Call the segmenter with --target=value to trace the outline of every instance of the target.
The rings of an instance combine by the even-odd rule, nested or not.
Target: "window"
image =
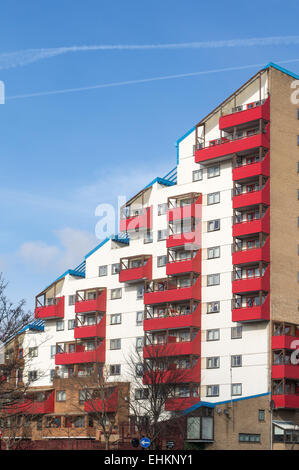
[[[216,166],[211,166],[207,168],[207,176],[208,178],[212,178],[220,175],[220,165],[214,165]]]
[[[141,363],[137,363],[135,369],[137,378],[138,377],[142,377],[143,375],[143,364]]]
[[[220,283],[220,274],[211,274],[207,276],[207,286],[212,286],[219,285]]]
[[[81,389],[83,390],[79,390],[79,404],[84,404],[85,401],[92,398],[92,393],[87,389]]]
[[[201,169],[197,170],[194,170],[192,173],[192,181],[194,182],[202,180],[203,176],[203,170]]]
[[[110,324],[113,325],[117,324],[121,324],[121,314],[113,314],[112,316],[111,314],[110,320]]]
[[[161,267],[166,266],[167,262],[167,255],[161,255],[163,256],[158,256],[157,259],[157,267]]]
[[[56,322],[56,331],[64,331],[64,321],[62,320],[60,320]]]
[[[207,369],[212,369],[221,367],[220,366],[220,357],[208,357],[207,360]]]
[[[297,110],[297,119],[299,119],[299,107]]]
[[[297,188],[297,200],[299,200],[299,190]]]
[[[142,285],[143,286],[138,286],[137,289],[137,300],[142,300],[144,296],[144,286]]]
[[[153,236],[152,231],[148,230],[147,230],[144,235],[144,241],[145,245],[147,243],[152,243],[153,241]]]
[[[245,442],[256,443],[260,443],[260,434],[248,434],[240,433],[239,436],[239,442]]]
[[[232,327],[231,330],[231,339],[238,339],[242,338],[242,326],[238,326],[236,327]]]
[[[207,305],[207,313],[218,313],[220,310],[220,301],[214,301],[212,302],[208,302]]]
[[[299,135],[297,135],[297,144],[299,147]]]
[[[219,385],[208,385],[207,388],[207,396],[210,397],[215,396],[219,396]]]
[[[207,341],[215,341],[220,339],[220,330],[218,329],[210,329],[212,330],[207,330]]]
[[[119,273],[120,271],[120,263],[115,263],[111,265],[111,274],[114,275]]]
[[[76,297],[76,295],[69,295],[69,306],[75,305]]]
[[[72,319],[68,320],[68,330],[71,330],[75,328],[75,325],[76,323],[75,319]]]
[[[55,369],[51,369],[50,372],[50,380],[53,381],[55,374]]]
[[[236,384],[232,384],[231,388],[231,392],[232,396],[238,396],[242,395],[242,384],[238,383]]]
[[[166,203],[161,203],[163,204],[158,204],[158,216],[166,214],[168,210],[168,204]]]
[[[265,411],[264,409],[260,409],[258,412],[258,421],[263,422],[265,421]]]
[[[215,192],[207,195],[207,204],[210,205],[220,203],[220,192]]]
[[[56,401],[58,402],[62,402],[66,401],[66,391],[64,390],[60,390],[56,391]]]
[[[141,326],[143,325],[143,321],[144,313],[143,311],[138,311],[136,314],[136,324],[137,326]]]
[[[218,246],[216,247],[211,247],[207,249],[208,259],[220,258],[220,247]]]
[[[111,289],[111,300],[118,299],[120,299],[122,296],[122,288],[117,288],[115,289]]]
[[[142,389],[135,389],[135,399],[138,400],[143,399],[147,399],[149,395],[149,390],[145,388],[140,388]]]
[[[35,371],[29,371],[28,374],[28,378],[29,382],[36,381],[38,377],[37,376],[37,371],[33,370]]]
[[[142,350],[144,342],[144,338],[143,336],[141,337],[137,337],[136,340],[136,350]]]
[[[167,236],[168,238],[168,229],[164,229],[162,230],[158,230],[158,238],[157,236],[158,241],[161,241],[166,240]]]
[[[33,347],[29,348],[29,356],[30,358],[37,357],[38,355],[38,348],[36,347]]]
[[[54,358],[56,353],[56,345],[51,345],[51,358]]]
[[[74,419],[74,424],[76,428],[83,428],[84,426],[84,416],[76,416]]]
[[[114,365],[110,365],[110,375],[112,376],[116,375],[120,375],[121,368],[122,367],[118,364]]]
[[[208,221],[208,232],[210,232],[220,230],[220,219],[216,219],[214,220]],[[299,225],[299,222],[298,223]]]
[[[110,350],[122,349],[121,348],[121,339],[111,339],[110,342]]]
[[[242,356],[240,355],[234,355],[232,356],[231,357],[231,367],[241,367],[242,365]]]
[[[107,265],[101,265],[103,266],[99,266],[99,277],[106,276],[108,272],[108,268]]]

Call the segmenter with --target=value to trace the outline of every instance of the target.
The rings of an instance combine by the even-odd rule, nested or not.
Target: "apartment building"
[[[177,141],[177,166],[164,177],[157,177],[124,205],[121,211],[119,234],[107,238],[88,254],[78,267],[63,274],[37,296],[35,318],[44,320],[43,342],[37,370],[49,373],[39,374],[34,386],[46,388],[78,376],[87,377],[100,370],[104,372],[107,383],[130,383],[130,398],[141,392],[134,389],[131,377],[132,358],[137,350],[143,352],[143,360],[150,362],[155,357],[167,358],[163,370],[165,381],[175,380],[174,394],[165,404],[165,417],[180,413],[188,423],[184,440],[205,449],[252,449],[299,448],[299,367],[294,360],[299,343],[299,236],[299,105],[291,101],[296,75],[272,63],[257,73]],[[151,382],[144,378],[145,387]],[[55,385],[56,400],[59,390]]]

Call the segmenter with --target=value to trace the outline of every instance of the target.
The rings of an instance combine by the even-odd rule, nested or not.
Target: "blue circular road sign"
[[[148,448],[151,444],[151,442],[149,438],[145,437],[144,437],[140,439],[140,443],[141,447],[146,448]]]

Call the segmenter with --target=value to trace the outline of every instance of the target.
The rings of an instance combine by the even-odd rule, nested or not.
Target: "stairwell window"
[[[231,395],[234,396],[238,396],[242,395],[242,384],[238,383],[234,383],[236,384],[232,384],[231,389]]]
[[[208,385],[207,387],[207,391],[206,395],[209,397],[219,396],[219,385]]]
[[[207,369],[212,369],[221,367],[220,366],[220,357],[208,357],[207,360]]]
[[[207,330],[207,341],[216,341],[220,339],[220,329],[210,329],[212,330]]]
[[[152,231],[148,230],[147,230],[144,235],[144,244],[151,243],[153,242],[153,235]]]
[[[58,321],[56,323],[56,331],[64,331],[64,321],[62,320]]]
[[[213,313],[218,313],[220,310],[220,301],[214,301],[212,302],[208,302],[207,305],[207,312],[208,314]]]
[[[99,266],[99,277],[106,276],[108,272],[108,268],[107,265],[101,265],[103,266]]]
[[[112,316],[111,314],[110,323],[112,325],[121,324],[121,314],[113,314]]]
[[[65,402],[66,400],[66,391],[64,390],[60,390],[56,391],[56,401],[59,402]]]
[[[56,352],[56,345],[51,345],[51,349],[50,349],[51,351],[50,356],[51,358],[55,358]]]
[[[166,266],[167,262],[167,255],[161,255],[163,256],[158,256],[157,259],[157,267],[162,267]]]
[[[111,274],[114,275],[119,273],[120,271],[120,263],[114,263],[113,265],[112,263],[111,270]]]
[[[138,351],[142,350],[144,343],[144,338],[143,336],[141,337],[137,337],[136,340],[136,350]]]
[[[207,168],[207,176],[208,178],[212,178],[218,176],[220,176],[220,165],[215,165]]]
[[[111,376],[120,375],[121,370],[121,366],[118,364],[114,364],[116,365],[110,365],[110,374]]]
[[[242,338],[242,326],[238,326],[236,327],[232,327],[231,330],[231,339],[238,339]]]
[[[168,204],[166,203],[161,203],[163,204],[158,204],[158,216],[163,215],[165,215],[167,213],[168,209]]]
[[[220,274],[218,273],[216,274],[211,274],[207,276],[207,286],[211,286],[220,285]]]
[[[30,348],[29,349],[29,356],[30,358],[37,357],[38,357],[38,347],[32,347]]]
[[[208,221],[208,232],[210,232],[220,230],[220,219],[216,219],[214,220]],[[299,223],[298,221],[298,225],[299,227]]]
[[[142,326],[143,324],[144,312],[142,311],[138,311],[136,314],[136,325],[138,326]]]
[[[111,339],[110,342],[110,350],[117,350],[121,349],[121,339],[117,338],[119,339]]]
[[[197,170],[194,170],[192,173],[192,181],[194,182],[199,181],[203,179],[203,170],[201,169]]]
[[[144,296],[144,286],[138,286],[137,289],[137,294],[136,296],[137,300],[142,300]]]
[[[111,300],[117,299],[121,299],[122,297],[122,288],[117,288],[115,289],[111,289]]]
[[[73,330],[75,327],[75,323],[76,323],[75,319],[72,319],[68,320],[68,330]]]
[[[211,247],[207,249],[208,260],[209,259],[220,258],[220,246],[216,246],[218,247]]]
[[[168,229],[164,229],[162,230],[158,230],[158,235],[157,237],[158,241],[161,241],[166,240],[167,236],[168,238]]]
[[[234,355],[232,356],[231,357],[231,367],[241,367],[242,365],[242,356],[240,355]]]
[[[75,295],[69,295],[69,306],[75,305],[76,297]]]
[[[220,192],[215,192],[213,193],[209,193],[207,197],[207,204],[210,205],[220,203]]]

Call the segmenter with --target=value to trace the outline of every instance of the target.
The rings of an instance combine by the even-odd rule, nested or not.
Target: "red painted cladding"
[[[106,290],[105,288],[96,299],[80,301],[76,301],[75,306],[75,312],[78,313],[85,313],[89,312],[100,311],[105,312],[106,310],[106,303],[107,297]]]
[[[97,349],[89,351],[85,350],[77,352],[67,353],[60,353],[55,355],[55,365],[75,364],[84,363],[105,362],[105,339]]]
[[[42,319],[63,318],[64,318],[64,296],[57,298],[57,303],[54,305],[49,305],[40,307],[36,307],[35,312],[35,318]]]
[[[193,286],[189,287],[169,289],[170,290],[159,291],[147,293],[144,294],[144,304],[146,305],[172,302],[176,302],[184,300],[192,299],[201,300],[201,277],[199,276],[197,280]]]
[[[239,208],[253,205],[262,204],[269,205],[270,203],[270,179],[269,179],[262,190],[244,193],[243,194],[235,195],[233,198],[233,208],[235,209]]]
[[[149,207],[144,209],[141,215],[135,216],[120,220],[120,231],[123,232],[134,230],[137,228],[147,229],[151,229],[152,227],[152,206]]]
[[[186,245],[190,244],[194,244],[198,246],[201,246],[201,232],[200,230],[196,230],[193,232],[188,232],[180,234],[171,235],[167,238],[166,243],[166,247],[169,248],[177,247]]]
[[[200,398],[198,397],[179,397],[177,398],[170,398],[166,400],[165,405],[165,410],[168,411],[175,411],[184,410],[200,402]]]
[[[105,337],[106,329],[106,315],[105,314],[98,324],[94,325],[79,326],[74,328],[74,338],[77,339],[89,338],[94,337],[103,338]]]
[[[170,343],[159,345],[161,344],[150,345],[146,345],[143,350],[144,358],[166,357],[168,356],[193,355],[199,355],[201,346],[201,334],[199,331],[193,341],[177,342]]]
[[[261,261],[270,262],[270,238],[268,238],[262,248],[258,248],[252,249],[247,250],[237,251],[232,254],[232,261],[234,265],[244,264],[257,262]]]
[[[102,399],[97,399],[85,401],[84,406],[84,410],[85,412],[94,413],[103,411],[108,413],[111,412],[116,412],[117,410],[118,398],[118,390],[119,389],[115,388],[110,397],[106,399],[104,399],[104,404]]]
[[[146,279],[151,280],[152,278],[152,257],[150,257],[144,266],[138,267],[137,268],[121,269],[120,273],[119,274],[119,282],[128,282],[133,281],[144,280]]]
[[[269,121],[270,119],[270,99],[268,98],[263,105],[259,106],[249,109],[244,110],[234,113],[221,116],[219,120],[219,129],[223,130],[249,122],[255,121],[261,119]]]
[[[268,320],[270,319],[270,294],[268,294],[266,298],[264,303],[260,306],[249,307],[245,307],[236,309],[232,309],[232,321],[235,322],[249,321]]]
[[[201,269],[201,250],[198,250],[197,254],[196,255],[193,259],[185,260],[181,260],[173,262],[167,263],[166,268],[166,274],[169,275],[192,272],[200,273]]]
[[[288,364],[289,365],[272,365],[272,379],[275,379],[286,378],[299,380],[299,365],[297,364],[292,365]]]
[[[233,237],[243,236],[244,235],[257,233],[261,232],[270,234],[270,209],[268,209],[262,219],[258,219],[248,222],[237,223],[233,225]]]
[[[6,409],[5,408],[5,413],[10,414],[33,414],[31,415],[40,414],[54,413],[54,400],[55,394],[54,389],[43,402],[38,402],[30,399],[26,399],[12,405]]]
[[[262,277],[250,278],[245,278],[240,280],[236,280],[232,282],[232,292],[234,293],[238,293],[254,291],[260,291],[260,290],[268,292],[270,289],[270,266],[268,266],[263,276]]]
[[[172,329],[186,327],[200,327],[201,323],[201,306],[200,303],[192,314],[185,315],[181,315],[169,316],[144,320],[144,331],[151,331],[168,329]]]
[[[299,347],[299,337],[286,335],[279,335],[277,336],[272,336],[272,349],[298,349]]]
[[[294,394],[290,394],[288,395],[272,395],[272,398],[275,404],[276,409],[277,408],[287,408],[292,409],[299,408],[299,393],[298,395]]]
[[[263,161],[234,168],[233,171],[233,181],[236,181],[261,175],[269,177],[270,175],[270,150],[266,155]]]
[[[202,196],[200,193],[200,195],[197,199],[194,204],[186,205],[186,206],[169,209],[167,215],[168,221],[187,219],[193,217],[197,218],[201,218],[202,210],[201,206],[202,200]]]

